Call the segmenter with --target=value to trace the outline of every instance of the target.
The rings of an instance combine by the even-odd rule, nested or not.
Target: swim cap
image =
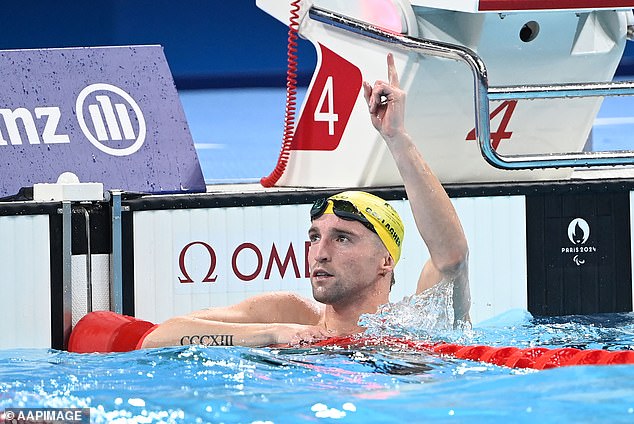
[[[354,205],[357,209],[373,226],[382,242],[397,264],[400,258],[402,242],[404,235],[404,227],[401,219],[397,211],[388,203],[384,199],[369,193],[361,191],[346,191],[329,197],[328,200],[341,200],[346,201]],[[333,208],[333,202],[328,202],[328,206],[323,213],[334,213]]]

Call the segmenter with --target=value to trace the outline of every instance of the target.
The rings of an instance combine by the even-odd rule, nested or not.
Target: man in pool
[[[354,191],[342,193],[316,202],[311,211],[311,225],[308,232],[311,245],[308,256],[314,301],[292,293],[280,292],[265,293],[245,300],[233,306],[206,309],[170,319],[156,327],[142,342],[143,348],[189,344],[211,344],[257,346],[310,343],[332,336],[350,335],[364,331],[357,322],[362,314],[375,313],[380,305],[387,303],[395,266],[399,259],[404,227],[396,211],[382,199],[367,193]],[[430,258],[422,269],[417,287],[417,294],[445,279],[454,283],[454,311],[456,320],[468,320],[470,301],[467,264],[468,252],[467,242],[457,215],[447,194],[407,134],[404,122],[405,92],[401,90],[393,56],[387,58],[388,82],[378,81],[372,86],[364,81],[363,88],[372,123],[382,136],[394,159],[403,180],[417,227],[430,253]]]
[[[316,201],[311,210],[311,224],[308,233],[311,242],[308,257],[314,301],[288,292],[275,292],[258,295],[231,306],[210,308],[172,319],[153,327],[151,323],[102,311],[90,314],[77,324],[71,336],[69,351],[113,351],[191,344],[261,346],[311,343],[333,336],[348,336],[364,331],[358,322],[362,314],[375,313],[380,305],[388,303],[395,265],[399,261],[404,229],[398,213],[384,200],[365,192],[349,191]],[[394,159],[403,180],[417,228],[429,250],[430,258],[421,271],[416,292],[420,293],[442,281],[452,281],[454,315],[456,320],[469,320],[470,297],[467,265],[468,247],[459,219],[448,196],[405,130],[404,120],[405,94],[400,88],[392,54],[387,57],[388,82],[378,81],[372,86],[364,81],[363,88],[372,123],[382,136]],[[105,330],[106,322],[114,326],[110,334]]]

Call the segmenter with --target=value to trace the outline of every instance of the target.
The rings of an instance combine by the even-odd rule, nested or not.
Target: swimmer
[[[360,315],[375,313],[380,305],[388,303],[395,266],[399,260],[404,231],[402,222],[395,210],[382,199],[364,192],[349,191],[316,201],[311,210],[311,224],[309,230],[310,248],[308,256],[313,299],[307,299],[293,293],[275,292],[258,295],[231,306],[211,308],[167,320],[144,337],[141,347],[145,348],[180,345],[208,341],[210,345],[264,346],[309,344],[332,336],[352,335],[364,331],[358,324]],[[404,120],[406,94],[400,87],[393,56],[387,56],[388,82],[377,81],[373,85],[363,82],[364,96],[368,105],[371,122],[384,140],[400,172],[418,230],[430,253],[430,258],[422,268],[416,292],[420,293],[440,282],[450,280],[454,285],[453,303],[456,320],[469,321],[470,294],[468,280],[468,246],[463,230],[449,197],[406,131]]]

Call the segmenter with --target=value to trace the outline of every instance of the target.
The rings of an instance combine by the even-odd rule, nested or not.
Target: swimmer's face
[[[386,272],[385,266],[386,258],[391,259],[388,252],[377,235],[366,228],[359,221],[344,220],[332,214],[325,214],[313,221],[309,230],[310,248],[308,256],[310,272],[310,277],[314,298],[321,303],[334,305],[357,301],[370,291],[376,291],[376,284]]]

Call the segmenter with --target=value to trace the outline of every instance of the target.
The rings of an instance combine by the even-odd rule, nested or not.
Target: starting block
[[[277,185],[350,187],[397,185],[402,183],[388,150],[370,122],[362,92],[362,81],[386,80],[386,56],[389,51],[394,54],[402,88],[408,93],[406,123],[408,131],[442,182],[447,183],[549,180],[569,178],[575,165],[584,166],[591,164],[583,150],[604,95],[612,89],[601,84],[610,84],[623,52],[632,18],[633,2],[565,1],[389,0],[355,1],[316,0],[302,1],[298,16],[298,34],[316,45],[318,64],[302,106],[289,152],[288,164]],[[289,23],[289,5],[275,0],[257,0],[258,6],[281,21]],[[482,62],[471,67],[441,53],[444,46],[450,46]],[[602,164],[634,164],[634,155],[599,155],[595,158]],[[421,55],[412,45],[425,42],[439,54]],[[521,167],[512,162],[505,170],[505,158],[533,158]],[[474,85],[474,68],[480,66],[485,87]],[[616,87],[619,95],[634,92],[631,85]],[[540,87],[539,95],[529,91],[525,87]],[[490,86],[491,100],[482,101]],[[495,91],[495,86],[512,89]]]

